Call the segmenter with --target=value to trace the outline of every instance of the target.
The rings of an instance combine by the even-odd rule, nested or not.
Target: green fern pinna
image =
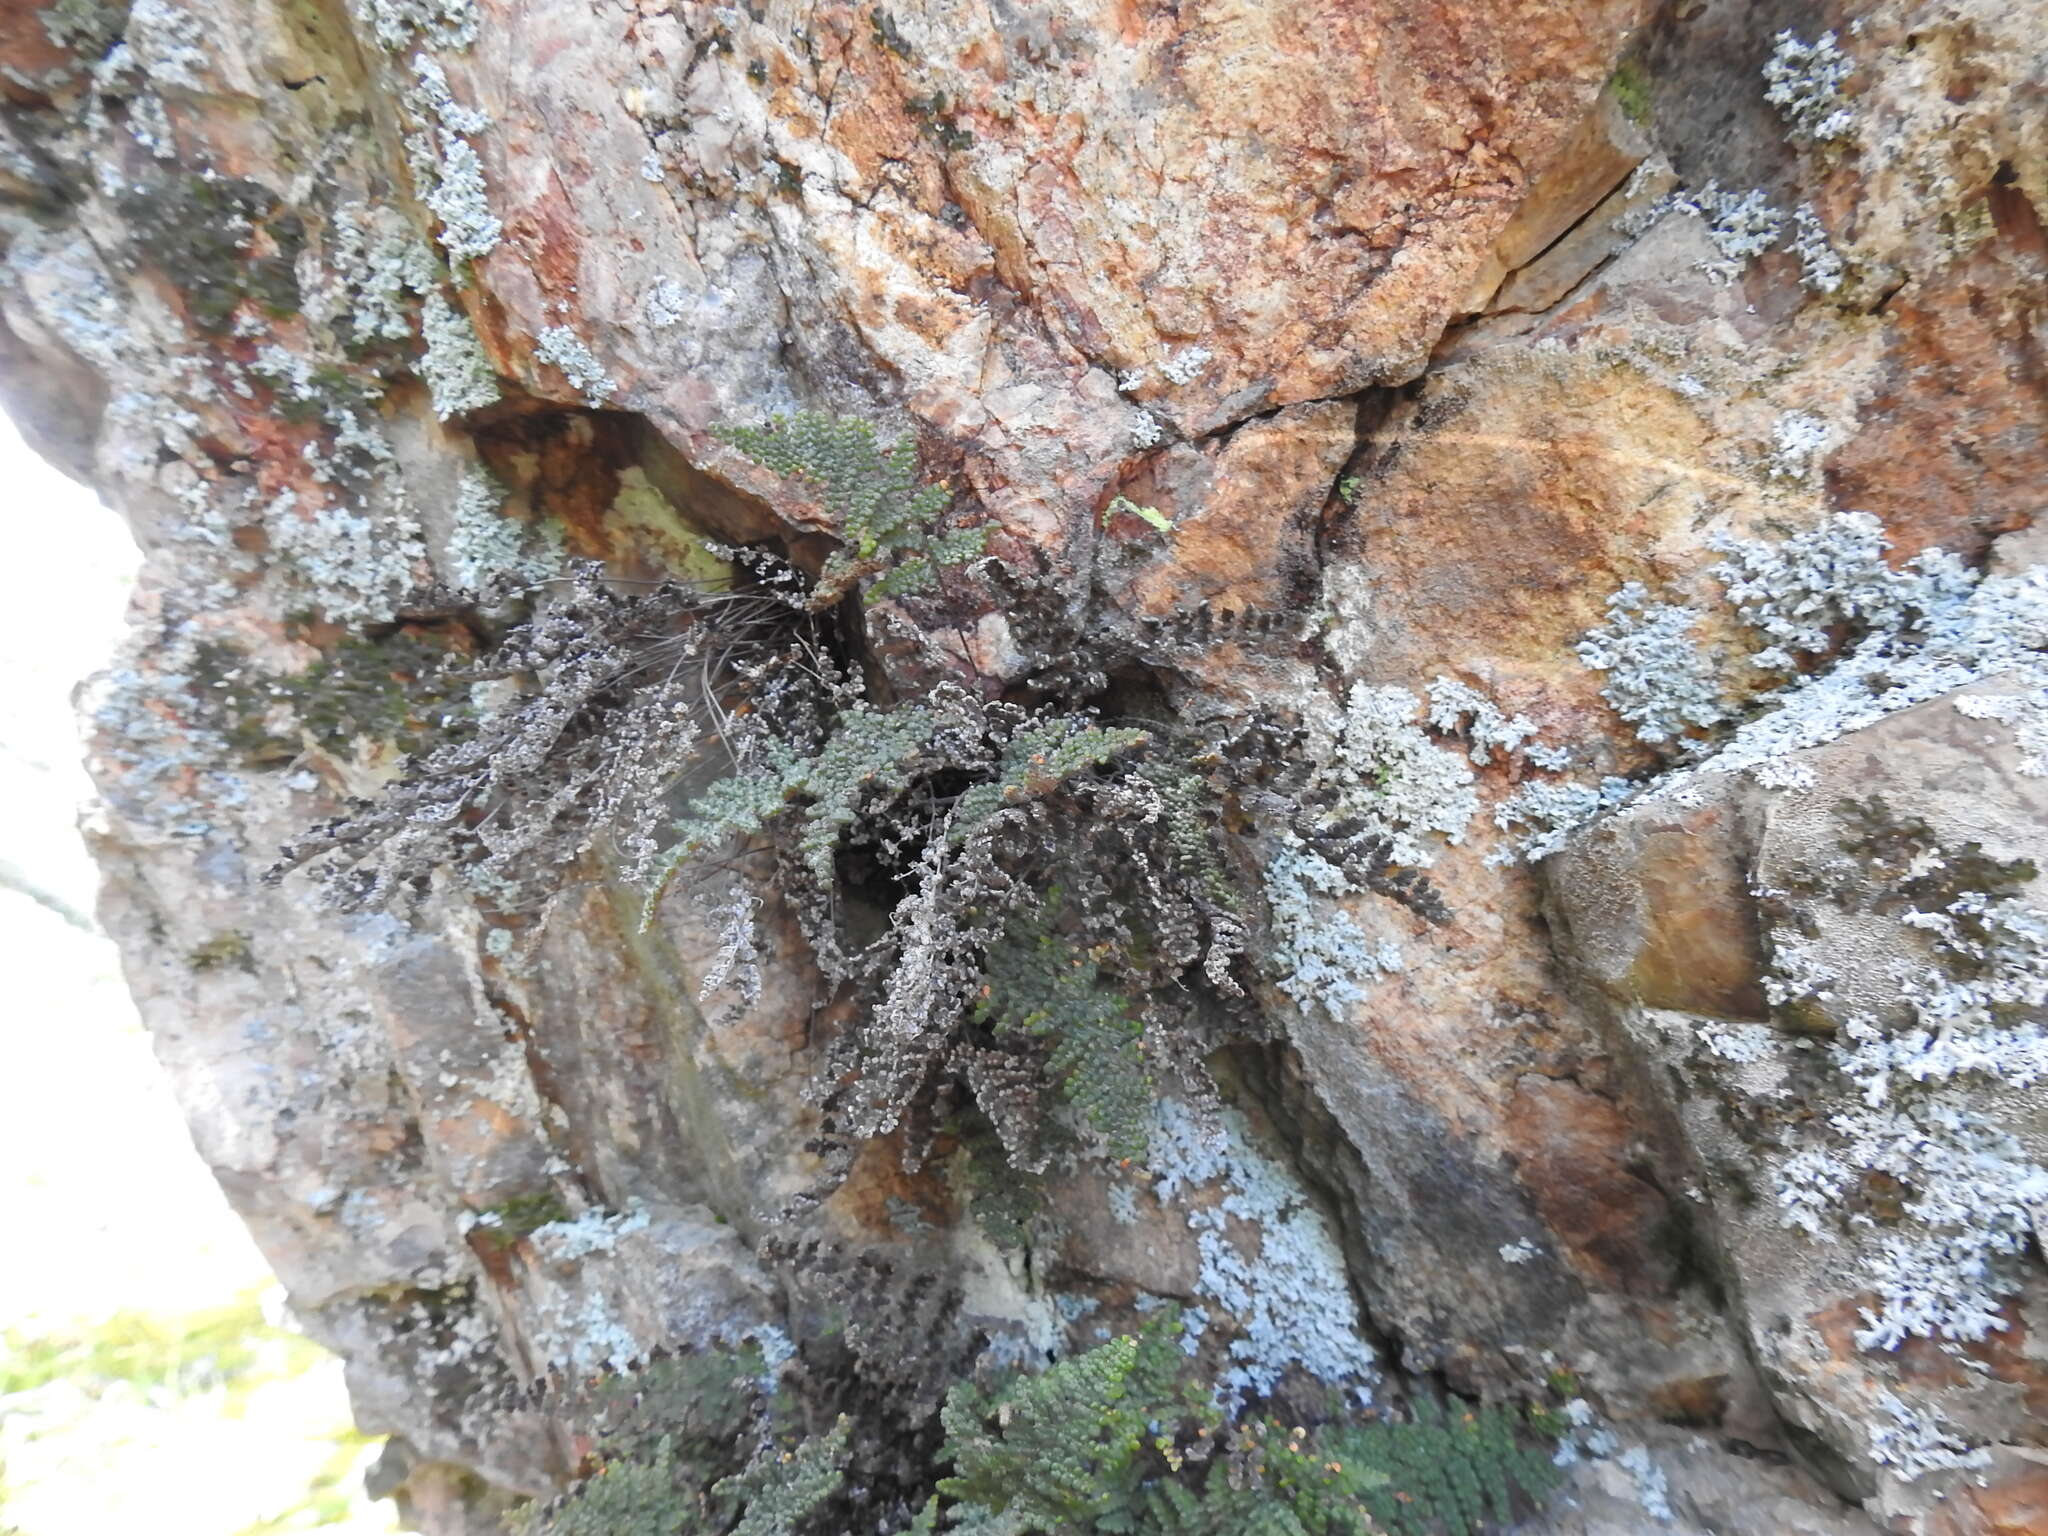
[[[1142,1329],[1033,1373],[1013,1369],[991,1385],[969,1379],[953,1385],[940,1412],[942,1475],[899,1536],[1469,1536],[1512,1517],[1516,1495],[1540,1500],[1558,1481],[1538,1419],[1501,1406],[1444,1410],[1421,1398],[1408,1421],[1337,1421],[1310,1429],[1257,1419],[1230,1426],[1181,1343],[1181,1315],[1169,1306]],[[840,1536],[831,1516],[848,1456],[849,1421],[793,1443],[774,1431],[790,1410],[776,1391],[734,1396],[760,1357],[713,1352],[660,1364],[667,1376],[641,1387],[629,1376],[614,1382],[614,1395],[637,1406],[635,1425],[596,1415],[588,1428],[608,1449],[600,1468],[567,1495],[525,1516],[524,1536]],[[687,1391],[691,1423],[671,1430],[649,1420],[644,1406]],[[726,1416],[725,1439],[704,1418],[707,1400]],[[757,1447],[735,1471],[735,1445]]]

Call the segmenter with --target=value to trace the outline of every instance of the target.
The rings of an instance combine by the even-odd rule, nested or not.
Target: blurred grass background
[[[353,1430],[337,1361],[289,1329],[275,1282],[193,1150],[122,984],[112,946],[90,924],[96,876],[76,833],[77,810],[89,799],[69,694],[111,655],[138,559],[123,525],[93,497],[34,458],[0,416],[0,503],[7,507],[8,560],[0,563],[0,967],[8,998],[0,1010],[0,1536],[268,1536],[315,1529],[331,1536],[386,1536],[397,1529],[389,1506],[364,1499],[360,1475],[377,1448]]]

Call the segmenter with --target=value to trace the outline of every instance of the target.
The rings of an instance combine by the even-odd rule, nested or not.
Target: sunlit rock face
[[[0,392],[33,443],[124,511],[149,555],[126,654],[87,694],[106,922],[204,1152],[316,1336],[345,1355],[364,1428],[394,1435],[384,1480],[433,1534],[488,1530],[508,1501],[561,1488],[580,1461],[525,1388],[694,1344],[813,1348],[842,1273],[893,1274],[941,1326],[889,1325],[903,1379],[1085,1349],[1164,1299],[1204,1309],[1217,1379],[1511,1397],[1570,1381],[1567,1482],[1529,1531],[1998,1534],[2042,1529],[2042,1190],[2032,866],[2043,861],[2041,616],[2027,535],[2048,467],[2038,336],[2048,294],[2041,3],[1891,0],[1860,13],[1747,3],[841,5],[57,0],[0,17]],[[713,903],[671,898],[642,924],[643,887],[596,843],[528,904],[447,873],[407,900],[337,912],[303,874],[263,883],[278,850],[519,683],[409,686],[494,645],[521,612],[449,597],[494,579],[543,592],[577,559],[631,581],[730,578],[734,546],[774,546],[815,576],[843,530],[830,506],[713,432],[802,408],[865,419],[909,440],[998,565],[837,621],[877,692],[1096,706],[1194,735],[1260,716],[1276,771],[1391,851],[1377,885],[1326,875],[1264,801],[1222,828],[1247,887],[1246,1030],[1208,1061],[1225,1109],[1167,1088],[1147,1160],[1077,1159],[1049,1175],[1045,1224],[994,1236],[974,1216],[963,1152],[900,1129],[827,1159],[816,1069],[847,1020],[784,893],[763,880],[748,998],[734,1001],[730,928]],[[1779,751],[1755,733],[1852,683]]]

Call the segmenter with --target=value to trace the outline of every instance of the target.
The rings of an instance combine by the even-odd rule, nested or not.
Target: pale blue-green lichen
[[[1499,826],[1529,828],[1525,840],[1494,857],[1539,859],[1557,851],[1578,824],[1641,795],[1696,803],[1703,776],[1742,771],[1769,787],[1788,788],[1807,782],[1811,772],[1792,755],[1981,679],[2008,672],[2022,691],[2048,685],[2048,569],[1981,578],[1944,550],[1929,550],[1895,569],[1883,558],[1890,545],[1875,517],[1844,512],[1784,541],[1713,538],[1724,559],[1709,572],[1723,585],[1737,620],[1762,641],[1748,659],[1754,671],[1787,677],[1782,686],[1749,702],[1768,706],[1711,742],[1695,764],[1640,785],[1612,777],[1598,786],[1558,783],[1525,784],[1494,810]],[[1662,693],[1653,669],[1637,668],[1628,709],[1644,718],[1681,723],[1689,706],[1702,702],[1700,676],[1687,668],[1667,669]],[[1847,650],[1825,670],[1801,671],[1803,663],[1847,644]],[[1596,658],[1613,649],[1612,637],[1594,648]]]
[[[1739,277],[1748,263],[1776,246],[1782,233],[1785,215],[1771,204],[1759,189],[1741,193],[1722,189],[1717,182],[1709,182],[1697,191],[1675,197],[1670,205],[1678,211],[1698,217],[1717,256],[1700,266],[1715,283],[1729,283]]]
[[[1352,1006],[1366,999],[1365,983],[1379,975],[1404,969],[1400,947],[1391,939],[1374,940],[1366,934],[1355,915],[1336,903],[1342,897],[1365,894],[1342,870],[1290,836],[1268,859],[1263,877],[1272,930],[1271,956],[1280,987],[1300,1009],[1319,1008],[1333,1019],[1342,1020]]]
[[[148,78],[159,85],[190,91],[202,90],[214,55],[198,16],[166,0],[136,0],[128,14],[124,37],[134,62]]]
[[[1524,751],[1537,735],[1539,727],[1525,715],[1508,716],[1491,697],[1460,680],[1439,676],[1428,685],[1429,712],[1428,724],[1435,731],[1464,737],[1471,763],[1483,766],[1491,762],[1496,751],[1506,755]]]
[[[360,344],[378,340],[405,340],[411,336],[411,301],[434,291],[438,281],[435,259],[427,246],[394,209],[376,209],[361,203],[340,204],[327,230],[325,259],[329,280],[318,292],[320,316],[329,322],[346,321],[348,338]]]
[[[439,50],[464,50],[474,42],[478,32],[479,18],[475,0],[355,0],[356,13],[367,25],[379,44],[389,52],[401,53],[418,43]]]
[[[427,553],[417,524],[400,493],[388,488],[381,496],[373,492],[370,502],[383,501],[384,506],[303,505],[293,492],[282,492],[264,510],[264,523],[272,544],[325,616],[342,623],[374,623],[388,620],[407,591],[417,585]]]
[[[1607,622],[1585,634],[1576,649],[1583,665],[1608,674],[1601,694],[1622,718],[1634,725],[1639,739],[1655,745],[1683,738],[1691,729],[1710,727],[1727,718],[1716,659],[1692,634],[1702,615],[1693,607],[1653,600],[1642,583],[1628,582],[1607,600]]]
[[[1364,1336],[1343,1256],[1329,1225],[1288,1170],[1254,1146],[1243,1118],[1229,1109],[1211,1123],[1174,1100],[1162,1100],[1151,1145],[1156,1192],[1162,1203],[1184,1209],[1201,1257],[1196,1292],[1206,1306],[1204,1317],[1227,1316],[1237,1336],[1227,1346],[1232,1364],[1219,1376],[1218,1389],[1228,1408],[1272,1393],[1293,1367],[1367,1404],[1381,1376],[1377,1354]],[[1218,1199],[1181,1203],[1182,1196],[1212,1190]]]
[[[616,390],[617,385],[607,374],[598,359],[576,333],[566,326],[557,325],[544,328],[536,338],[536,355],[555,366],[580,393],[592,408],[602,407]]]
[[[1833,245],[1816,211],[1810,203],[1802,203],[1793,209],[1794,235],[1789,247],[1801,264],[1803,285],[1817,293],[1832,294],[1840,290],[1845,280],[1846,267],[1843,258]]]
[[[486,407],[502,398],[498,380],[466,314],[452,307],[438,291],[427,294],[422,308],[421,327],[425,349],[417,370],[428,389],[435,413],[441,419]]]
[[[547,524],[538,528],[503,515],[504,491],[479,468],[465,469],[457,493],[447,553],[447,577],[455,587],[477,591],[505,578],[527,586],[561,576],[565,565],[560,532]]]
[[[407,105],[419,116],[433,116],[446,131],[467,136],[482,133],[491,125],[487,115],[456,100],[443,67],[433,58],[423,55],[413,59],[415,84],[406,90]]]
[[[1434,743],[1417,722],[1422,704],[1415,694],[1401,687],[1377,687],[1361,682],[1351,686],[1341,711],[1329,706],[1309,714],[1310,750],[1316,763],[1315,788],[1331,796],[1335,813],[1358,818],[1366,835],[1385,840],[1394,863],[1425,868],[1435,861],[1434,837],[1460,843],[1479,807],[1472,769],[1463,755]]]
[[[1794,141],[1820,145],[1849,137],[1856,123],[1844,87],[1854,67],[1840,48],[1834,31],[1823,32],[1811,43],[1804,42],[1790,29],[1777,34],[1772,54],[1762,70],[1767,86],[1764,97],[1786,117]]]
[[[481,160],[469,143],[451,134],[443,137],[435,153],[432,139],[427,139],[425,164],[429,167],[423,199],[440,222],[440,242],[452,261],[480,259],[496,248],[502,234],[502,224],[490,210]]]

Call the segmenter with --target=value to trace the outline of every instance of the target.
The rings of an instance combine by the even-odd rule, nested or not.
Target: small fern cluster
[[[906,437],[884,448],[869,423],[807,412],[775,419],[760,427],[723,427],[714,434],[757,463],[783,476],[801,479],[817,490],[843,547],[829,557],[809,600],[815,612],[829,608],[858,586],[870,600],[928,590],[941,568],[965,563],[983,553],[989,530],[979,527],[938,531],[937,522],[952,498],[943,484],[920,486],[914,444]]]
[[[1178,1343],[1179,1315],[1167,1308],[1137,1335],[1121,1337],[1034,1375],[1014,1375],[994,1388],[966,1381],[951,1391],[940,1419],[948,1436],[940,1455],[953,1465],[907,1535],[944,1529],[961,1536],[1063,1536],[1067,1533],[1139,1536],[1464,1536],[1513,1516],[1517,1492],[1534,1501],[1549,1493],[1559,1478],[1544,1444],[1521,1413],[1503,1406],[1445,1411],[1424,1398],[1408,1421],[1330,1423],[1313,1429],[1255,1421],[1228,1428]]]
[[[842,1417],[822,1434],[799,1437],[791,1425],[795,1405],[784,1394],[764,1388],[765,1363],[757,1349],[662,1355],[627,1371],[544,1391],[539,1407],[566,1430],[583,1453],[582,1476],[559,1497],[528,1508],[514,1521],[521,1536],[798,1536],[817,1529],[811,1519],[840,1493],[852,1425]]]
[[[564,1495],[527,1509],[517,1522],[521,1536],[834,1536],[857,1527],[914,1536],[1437,1536],[1476,1536],[1555,1488],[1554,1431],[1542,1413],[1419,1399],[1406,1420],[1337,1419],[1311,1428],[1266,1419],[1227,1424],[1200,1366],[1181,1349],[1181,1316],[1168,1306],[1140,1330],[1032,1373],[1011,1368],[995,1379],[957,1378],[936,1398],[857,1421],[803,1401],[839,1393],[812,1345],[770,1382],[755,1348],[658,1355],[625,1372],[543,1389],[532,1405],[557,1424],[584,1458],[579,1479]],[[893,1279],[849,1274],[856,1292]],[[799,1424],[830,1422],[822,1432],[802,1436]]]
[[[732,733],[742,770],[704,788],[690,805],[659,873],[655,898],[695,859],[738,843],[774,865],[773,882],[796,916],[836,998],[852,1002],[851,1023],[828,1041],[816,1076],[835,1160],[858,1142],[904,1128],[908,1162],[916,1165],[969,1102],[992,1125],[1013,1165],[1036,1172],[1070,1149],[1142,1157],[1154,1074],[1164,1067],[1201,1086],[1198,1054],[1178,1041],[1195,1014],[1243,993],[1231,972],[1248,932],[1218,844],[1211,784],[1173,758],[1164,728],[1004,705],[943,685],[916,701],[883,707],[835,673],[800,714],[757,708]],[[888,913],[879,935],[860,924],[876,903]]]

